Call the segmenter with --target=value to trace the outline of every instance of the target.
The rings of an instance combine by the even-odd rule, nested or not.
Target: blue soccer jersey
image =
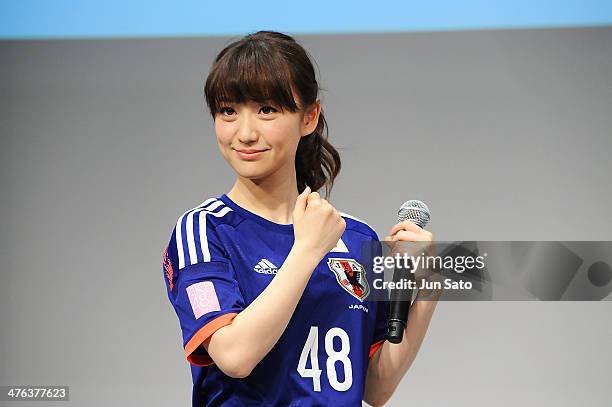
[[[238,379],[227,376],[217,367],[201,343],[217,330],[231,323],[236,315],[249,305],[270,283],[288,255],[294,242],[293,226],[274,223],[242,208],[224,194],[217,198],[211,198],[179,217],[163,257],[163,268],[168,295],[179,319],[186,357],[192,367],[193,406],[241,406],[246,405],[269,406],[361,406],[368,362],[387,336],[388,301],[373,301],[366,275],[371,273],[361,251],[362,243],[379,242],[376,232],[364,222],[342,213],[347,226],[336,247],[324,257],[316,267],[284,332],[275,345],[246,378]]]

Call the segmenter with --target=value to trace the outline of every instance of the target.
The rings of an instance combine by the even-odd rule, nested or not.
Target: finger
[[[309,194],[307,200],[308,204],[312,203],[316,201],[320,201],[321,199],[319,193],[315,191]]]
[[[418,226],[413,222],[409,220],[405,220],[405,221],[395,224],[391,229],[389,234],[392,236],[397,232],[400,230],[405,230],[418,232],[423,230],[422,228]]]
[[[297,201],[298,201],[305,206],[308,197],[311,192],[311,190],[309,186],[307,186],[302,192],[302,193],[298,195]]]
[[[394,251],[396,244],[396,242],[394,241],[392,236],[385,236],[383,239],[387,248],[392,252]]]
[[[386,255],[389,256],[393,256],[395,252],[395,247],[397,244],[394,240],[393,242],[392,236],[385,236],[382,241],[385,242],[384,245],[388,250],[390,252]]]
[[[401,230],[392,236],[392,240],[396,241],[420,242],[421,241],[426,242],[431,240],[427,234],[422,233],[411,231]]]
[[[392,235],[401,230],[405,230],[419,232],[417,231],[423,230],[423,229],[416,225],[413,221],[409,220],[405,220],[403,221],[398,223],[394,225],[391,229],[389,234],[392,236]]]
[[[339,213],[337,213],[336,209],[325,199],[321,198],[320,203],[321,201],[321,207],[328,211],[329,212],[338,216],[336,217],[340,217]]]
[[[294,209],[294,214],[297,214],[298,218],[305,211],[307,204],[307,198],[311,192],[310,187],[307,186],[297,198]]]

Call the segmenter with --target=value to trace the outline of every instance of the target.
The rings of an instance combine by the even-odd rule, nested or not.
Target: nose
[[[245,144],[251,144],[257,141],[258,135],[254,120],[247,115],[243,115],[239,120],[239,125],[238,129],[237,134],[239,141]]]

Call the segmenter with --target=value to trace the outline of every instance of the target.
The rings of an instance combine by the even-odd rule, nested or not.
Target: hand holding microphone
[[[411,200],[404,203],[398,212],[398,223],[391,228],[389,235],[384,237],[383,241],[394,242],[433,242],[433,234],[423,229],[430,219],[430,213],[428,207],[422,202],[415,200]],[[388,340],[392,343],[400,343],[403,338],[404,329],[406,328],[412,290],[402,295],[402,290],[393,290],[390,299],[389,322]],[[409,276],[406,275],[406,270],[400,269],[395,269],[393,275],[393,281],[401,281],[401,279],[407,277],[414,281],[414,274],[415,270],[408,271]],[[397,244],[391,244],[393,250]]]

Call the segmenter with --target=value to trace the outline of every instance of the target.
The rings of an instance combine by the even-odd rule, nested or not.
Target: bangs
[[[205,87],[205,96],[211,115],[214,117],[225,103],[244,103],[250,101],[261,103],[271,103],[277,106],[294,112],[298,110],[298,106],[292,95],[291,86],[293,80],[289,66],[278,52],[273,51],[268,45],[260,41],[249,41],[221,53],[218,57],[207,79]]]

